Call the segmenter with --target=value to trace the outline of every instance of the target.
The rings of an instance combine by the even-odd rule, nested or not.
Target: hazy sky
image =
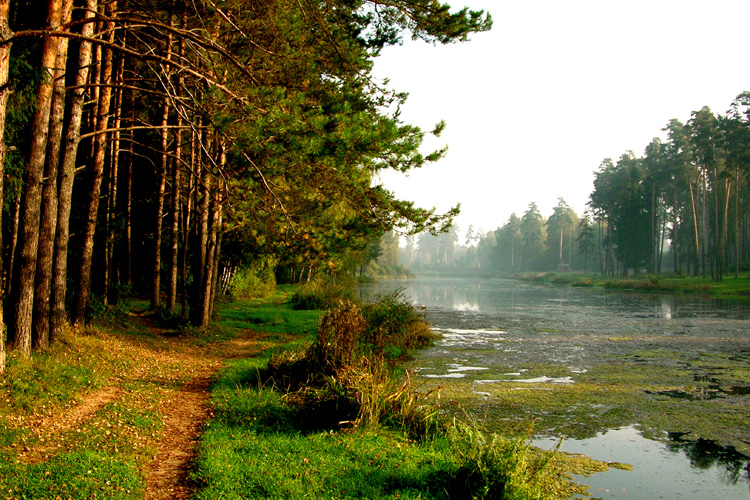
[[[486,231],[503,225],[513,211],[520,217],[532,200],[547,218],[561,196],[581,215],[593,186],[593,174],[605,157],[616,160],[629,149],[640,157],[648,144],[673,117],[687,122],[691,112],[707,105],[716,113],[725,113],[735,96],[750,88],[750,49],[746,24],[750,16],[750,1],[744,0],[591,0],[448,0],[455,9],[463,6],[490,11],[495,23],[492,31],[474,35],[469,42],[439,47],[408,40],[403,46],[388,48],[376,62],[375,74],[390,77],[392,89],[410,93],[401,118],[428,131],[442,118],[448,125],[440,139],[425,141],[425,152],[449,145],[447,158],[407,176],[391,173],[382,177],[384,184],[402,198],[413,200],[423,207],[444,210],[460,201],[463,210],[457,222],[463,232],[470,223]]]

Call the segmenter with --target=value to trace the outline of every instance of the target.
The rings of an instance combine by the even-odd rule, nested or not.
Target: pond
[[[633,471],[613,470],[582,479],[594,497],[615,499],[672,498],[750,499],[750,303],[706,299],[692,296],[610,292],[602,289],[528,283],[513,280],[445,278],[432,277],[360,286],[360,293],[365,300],[397,290],[425,312],[426,318],[443,337],[432,347],[419,352],[410,366],[427,389],[440,385],[445,400],[454,402],[445,410],[469,415],[491,429],[505,433],[527,432],[534,445],[550,449],[563,437],[562,451],[584,453],[598,460],[631,463]]]

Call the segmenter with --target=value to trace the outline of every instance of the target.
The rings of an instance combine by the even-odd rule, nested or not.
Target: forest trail
[[[79,403],[8,420],[13,427],[26,427],[36,438],[18,445],[18,459],[27,464],[41,464],[70,448],[76,434],[83,435],[86,427],[102,426],[102,417],[112,405],[127,408],[145,404],[159,416],[162,424],[160,429],[149,436],[137,437],[149,451],[147,462],[141,470],[146,485],[144,498],[150,500],[190,498],[194,492],[189,479],[189,471],[197,452],[200,436],[206,422],[212,415],[210,400],[211,383],[226,360],[257,355],[274,343],[267,340],[265,334],[249,330],[241,332],[232,340],[201,346],[192,340],[149,325],[151,340],[146,342],[125,340],[127,356],[139,360],[136,367],[125,373],[113,374],[109,384],[79,397]]]
[[[182,358],[183,365],[192,372],[191,379],[174,390],[173,395],[162,401],[161,412],[166,425],[159,444],[159,451],[145,470],[145,475],[147,479],[146,500],[186,499],[192,496],[192,487],[188,476],[190,467],[197,452],[197,447],[202,429],[206,421],[213,415],[209,404],[210,396],[210,385],[225,360],[257,355],[268,346],[263,341],[264,334],[252,331],[246,331],[237,338],[205,348],[191,349],[184,353],[175,352],[175,356]]]

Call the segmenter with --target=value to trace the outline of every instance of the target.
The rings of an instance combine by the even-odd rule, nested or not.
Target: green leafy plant
[[[327,278],[317,278],[297,288],[291,299],[291,304],[296,309],[310,310],[315,309],[325,310],[335,307],[339,300],[351,300],[355,297],[351,288]]]

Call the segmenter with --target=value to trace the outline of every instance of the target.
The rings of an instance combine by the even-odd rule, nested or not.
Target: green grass
[[[599,274],[569,273],[516,273],[507,277],[525,281],[558,284],[566,284],[579,287],[599,287],[615,290],[638,291],[664,293],[673,293],[696,294],[720,298],[733,299],[750,299],[750,277],[745,272],[735,279],[733,273],[729,273],[720,281],[715,281],[708,277],[698,277],[668,274],[636,276],[628,277],[612,277]]]
[[[129,300],[99,316],[99,325],[62,339],[50,350],[24,361],[11,354],[6,374],[0,378],[0,498],[37,499],[93,498],[142,499],[146,488],[144,471],[153,458],[165,427],[161,407],[191,375],[197,354],[215,352],[211,346],[204,350],[197,347],[236,337],[239,329],[259,331],[258,343],[268,348],[264,356],[232,360],[222,370],[213,387],[213,419],[208,422],[200,442],[200,452],[191,474],[196,483],[195,498],[329,499],[334,498],[407,499],[486,498],[515,499],[566,498],[582,488],[569,480],[569,473],[601,471],[603,464],[530,448],[526,436],[510,439],[480,433],[475,427],[449,422],[439,431],[417,440],[398,417],[353,429],[319,417],[330,408],[308,407],[301,398],[279,392],[260,376],[272,352],[284,349],[301,349],[311,343],[322,312],[293,310],[286,301],[292,290],[280,287],[275,295],[265,300],[254,299],[222,304],[219,323],[206,330],[180,330],[172,334],[143,315],[143,303]],[[116,396],[80,423],[56,427],[49,416],[64,413],[94,390],[118,387]],[[39,429],[34,422],[52,422],[53,427]],[[184,352],[184,358],[170,358],[169,352]]]
[[[66,498],[86,498],[135,499],[143,497],[143,487],[141,475],[136,463],[92,451],[83,450],[60,455],[44,463],[26,465],[14,463],[10,456],[0,454],[0,491],[4,498],[12,498],[41,500]]]
[[[341,431],[309,428],[301,416],[305,410],[284,403],[283,395],[259,383],[258,372],[268,363],[266,359],[236,360],[222,372],[213,389],[214,417],[203,436],[198,460],[193,471],[193,478],[200,486],[195,498],[202,499],[294,499],[298,498],[323,499],[405,499],[440,500],[454,498],[539,499],[565,498],[581,488],[567,479],[567,473],[573,470],[589,472],[602,469],[603,465],[580,458],[575,459],[530,448],[523,438],[512,440],[486,435],[469,426],[453,425],[447,433],[417,442],[406,437],[405,433],[378,427],[370,427],[354,431]]]
[[[296,310],[286,302],[282,303],[266,302],[251,299],[234,301],[226,306],[219,312],[220,323],[223,327],[233,329],[249,329],[271,333],[281,333],[295,335],[308,336],[315,333],[322,312],[318,310]]]

